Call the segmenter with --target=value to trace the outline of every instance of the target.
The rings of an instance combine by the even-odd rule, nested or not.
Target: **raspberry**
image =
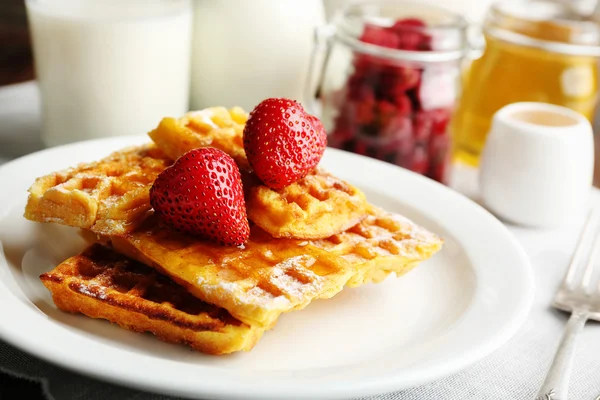
[[[366,24],[364,28],[363,32],[359,40],[363,42],[380,46],[390,48],[398,48],[400,41],[398,37],[395,32],[385,28]]]
[[[415,140],[422,144],[427,143],[431,135],[434,123],[433,119],[428,113],[423,111],[420,111],[416,113],[413,123],[413,131]]]

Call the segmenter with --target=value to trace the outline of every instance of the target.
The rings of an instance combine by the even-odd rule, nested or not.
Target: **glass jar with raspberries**
[[[311,81],[318,89],[309,93],[313,98],[315,92],[320,100],[322,120],[328,133],[329,146],[380,159],[414,171],[441,182],[445,182],[450,150],[449,123],[459,95],[461,66],[467,47],[467,24],[462,17],[440,8],[416,3],[383,1],[355,3],[338,13],[331,24],[317,30],[317,44],[312,67],[313,73]],[[317,59],[322,59],[322,65],[317,65]]]

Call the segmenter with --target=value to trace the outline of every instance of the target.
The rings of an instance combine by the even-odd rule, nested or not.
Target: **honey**
[[[494,6],[489,12],[484,28],[486,46],[482,56],[473,61],[463,77],[464,90],[452,124],[452,130],[454,138],[453,157],[455,161],[477,166],[495,112],[507,104],[524,101],[542,102],[565,106],[582,114],[591,121],[595,111],[598,92],[598,64],[600,33],[598,25],[586,20],[564,5],[543,1],[536,1],[517,5],[507,2]]]

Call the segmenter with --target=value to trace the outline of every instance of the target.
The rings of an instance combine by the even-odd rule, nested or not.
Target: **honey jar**
[[[453,142],[453,156],[456,161],[477,166],[490,126],[493,115],[504,106],[511,103],[526,101],[549,103],[568,107],[582,114],[591,121],[594,115],[598,92],[598,58],[600,54],[600,29],[598,24],[589,20],[566,4],[549,1],[533,1],[525,2],[505,1],[491,6],[484,23],[485,50],[480,58],[474,60],[463,75],[463,92],[452,122]]]

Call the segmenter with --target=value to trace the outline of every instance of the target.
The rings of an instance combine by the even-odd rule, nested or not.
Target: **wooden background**
[[[0,0],[0,86],[12,83],[27,81],[34,78],[32,57],[24,4],[24,0]]]
[[[34,79],[33,61],[25,11],[24,0],[0,0],[0,86],[12,83],[16,83]],[[600,140],[595,140],[595,151],[598,156],[596,161],[594,183],[596,186],[600,187]]]

